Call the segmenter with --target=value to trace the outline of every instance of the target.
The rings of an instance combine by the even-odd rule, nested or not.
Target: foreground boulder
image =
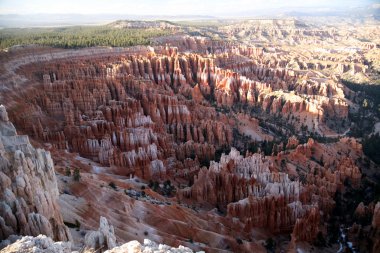
[[[36,237],[29,236],[23,237],[0,251],[2,253],[77,253],[70,250],[71,244],[68,242],[55,242],[50,238],[44,235],[40,235]],[[171,247],[167,245],[161,244],[157,244],[147,239],[145,239],[143,244],[141,244],[137,241],[131,241],[113,249],[105,251],[107,253],[140,253],[144,252],[169,253],[192,253],[193,251],[187,247],[181,246],[177,248]],[[96,249],[86,249],[82,252],[91,253],[100,252]]]
[[[0,251],[2,253],[71,253],[71,242],[55,242],[50,238],[44,235],[38,235],[37,237],[27,236],[23,237]]]

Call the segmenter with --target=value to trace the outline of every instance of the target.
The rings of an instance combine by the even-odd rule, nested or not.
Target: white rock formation
[[[23,237],[0,251],[0,253],[78,253],[70,251],[71,244],[68,242],[55,242],[50,238],[44,235],[40,235],[36,237],[29,236]],[[192,253],[193,251],[189,248],[183,246],[179,246],[178,248],[171,247],[167,245],[161,244],[157,244],[147,239],[145,239],[143,244],[141,244],[137,241],[131,241],[120,246],[109,250],[105,251],[105,253],[169,253]],[[84,253],[98,253],[100,250],[92,249],[85,249]],[[203,251],[197,253],[202,253]]]
[[[51,238],[44,235],[40,235],[36,237],[28,236],[23,237],[0,251],[2,253],[71,253],[71,242],[54,242]]]
[[[4,240],[13,234],[30,235],[36,236],[40,234],[44,234],[56,240],[66,241],[71,239],[70,232],[64,224],[59,210],[58,201],[58,195],[59,195],[53,163],[49,152],[42,149],[36,149],[31,145],[27,136],[17,135],[15,127],[9,120],[5,107],[1,105],[0,108],[0,240]]]
[[[85,239],[85,247],[88,249],[92,249],[99,250],[100,253],[104,250],[111,249],[115,247],[116,245],[116,239],[113,226],[109,224],[106,218],[102,217],[100,217],[100,222],[98,231],[91,231],[86,234]]]
[[[124,252],[133,253],[147,253],[151,252],[158,253],[192,253],[193,251],[189,248],[180,245],[178,248],[174,248],[167,245],[161,244],[157,244],[147,239],[144,239],[144,243],[142,244],[135,240],[124,244],[120,246],[107,251],[104,253],[120,253]]]

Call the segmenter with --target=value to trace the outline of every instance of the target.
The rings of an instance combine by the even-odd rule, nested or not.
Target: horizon
[[[157,2],[153,0],[142,0],[137,3],[130,0],[123,1],[119,0],[102,1],[98,0],[69,0],[59,3],[53,3],[46,0],[35,0],[31,1],[21,0],[0,0],[0,29],[7,28],[52,27],[84,25],[103,25],[118,20],[144,20],[148,21],[163,20],[176,22],[181,21],[246,19],[259,18],[291,18],[335,16],[360,18],[371,15],[379,20],[380,4],[373,0],[364,0],[360,1],[350,0],[346,1],[342,0],[333,1],[325,0],[292,0],[285,3],[279,0],[237,0],[233,2],[224,0],[211,0],[206,2],[202,0],[184,0],[180,1],[168,0]]]
[[[312,9],[315,11],[334,11],[344,9],[362,8],[377,3],[375,0],[364,0],[360,1],[350,0],[346,1],[342,0],[333,1],[325,0],[302,0],[292,0],[285,3],[279,0],[246,0],[224,1],[212,0],[208,1],[198,0],[184,0],[180,1],[168,0],[159,2],[152,0],[142,0],[137,3],[131,0],[124,1],[120,0],[103,1],[85,0],[78,1],[70,0],[56,4],[46,0],[35,0],[31,1],[21,0],[2,0],[0,3],[0,15],[43,15],[47,14],[56,15],[121,15],[144,16],[185,16],[189,15],[196,16],[209,16],[222,17],[238,15],[243,15],[246,13],[260,14],[260,12],[272,10],[297,11],[301,9]]]
[[[71,253],[181,252],[185,253],[232,252],[309,252],[313,253],[380,252],[380,0],[234,0],[161,0],[69,0],[56,3],[45,0],[0,0],[0,103],[0,150],[0,253],[64,252]]]

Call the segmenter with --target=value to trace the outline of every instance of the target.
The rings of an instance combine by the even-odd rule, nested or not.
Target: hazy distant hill
[[[0,27],[6,28],[19,27],[43,27],[60,26],[83,25],[89,25],[106,24],[112,22],[116,20],[152,20],[150,21],[159,20],[201,20],[214,19],[216,18],[211,16],[191,15],[173,16],[145,15],[147,16],[124,14],[94,14],[90,15],[74,14],[42,14],[20,15],[8,14],[10,15],[0,15]]]
[[[298,17],[313,16],[320,17],[327,16],[325,17],[332,16],[346,17],[362,19],[365,18],[371,18],[371,17],[377,20],[380,20],[380,4],[375,4],[370,6],[360,8],[348,9],[344,8],[336,9],[322,9],[318,10],[314,9],[307,9],[295,11],[288,11],[284,12],[285,17],[286,16],[291,16]]]
[[[110,27],[115,28],[154,28],[169,29],[173,29],[180,28],[180,27],[172,22],[164,20],[147,21],[127,20],[118,20],[107,25]]]

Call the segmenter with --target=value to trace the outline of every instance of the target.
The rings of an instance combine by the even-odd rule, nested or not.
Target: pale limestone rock
[[[57,181],[54,170],[53,162],[49,152],[41,149],[34,149],[31,145],[27,136],[23,136],[17,135],[16,130],[13,125],[9,120],[4,106],[0,106],[0,198],[0,240],[3,240],[12,234],[31,235],[36,236],[40,234],[44,234],[56,240],[66,241],[72,239],[68,229],[63,223],[58,204],[58,193]]]
[[[36,236],[38,237],[26,236],[24,237],[12,236],[7,240],[3,241],[0,245],[0,249],[6,245],[6,247],[1,250],[0,253],[78,253],[78,251],[70,251],[71,246],[71,242],[55,242],[50,238],[43,235]],[[144,243],[142,244],[135,240],[126,243],[117,247],[116,246],[111,249],[102,252],[105,253],[194,253],[191,249],[180,245],[178,248],[172,247],[162,244],[158,244],[154,242],[144,238]],[[87,248],[80,252],[91,253],[98,253],[103,251],[98,249],[91,249]],[[204,251],[200,251],[197,253],[204,253]]]
[[[138,241],[134,240],[124,244],[118,247],[116,247],[110,250],[108,250],[104,253],[118,253],[123,252],[134,253],[138,253],[142,252],[142,248],[140,243]]]
[[[71,253],[71,242],[54,242],[51,238],[44,235],[38,235],[37,237],[27,236],[23,237],[15,242],[9,245],[0,251],[2,253]]]
[[[0,120],[6,122],[10,121],[9,120],[8,115],[6,109],[3,105],[0,105]]]
[[[144,238],[144,242],[145,243],[141,244],[137,241],[131,241],[120,246],[107,251],[104,253],[122,253],[126,252],[131,253],[182,253],[192,253],[193,251],[189,248],[180,245],[178,248],[171,247],[167,245],[161,244],[158,245],[154,242]],[[197,253],[201,253],[203,251],[201,251]]]
[[[116,245],[116,239],[113,226],[109,224],[106,218],[102,217],[100,217],[100,222],[98,231],[91,231],[86,234],[85,239],[85,244],[86,248],[91,249],[100,249],[101,251],[104,249],[111,249],[115,247]]]

